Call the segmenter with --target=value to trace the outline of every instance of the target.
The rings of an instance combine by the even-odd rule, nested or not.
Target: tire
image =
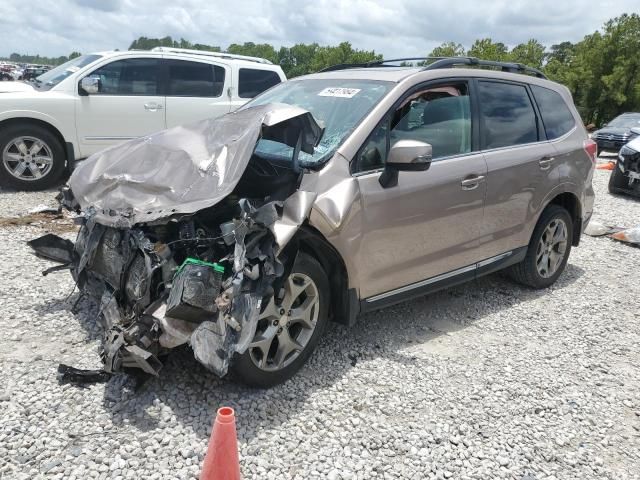
[[[620,169],[617,164],[611,172],[608,184],[608,189],[609,193],[616,194],[622,192],[628,188],[628,183],[626,177]]]
[[[521,262],[510,267],[506,272],[517,282],[535,289],[541,289],[549,287],[555,282],[565,269],[571,250],[573,234],[573,222],[567,210],[557,205],[549,205],[543,212],[533,232],[525,257]],[[545,251],[545,241],[556,237],[550,237],[548,229],[562,222],[565,233],[565,238],[563,247],[561,242],[551,247],[551,251],[554,255]],[[548,265],[544,260],[546,255],[549,260]],[[557,255],[562,255],[558,259]],[[540,265],[538,260],[540,257]]]
[[[235,357],[232,369],[242,382],[248,385],[261,388],[268,388],[279,384],[291,378],[306,362],[317,345],[327,326],[330,300],[329,283],[326,274],[317,259],[300,251],[289,276],[285,282],[285,296],[280,306],[274,304],[273,297],[263,303],[263,308],[253,342],[243,354]],[[293,351],[281,357],[286,359],[278,366],[276,360],[280,351],[280,338],[293,339],[303,345],[302,349]],[[313,304],[316,298],[315,307],[308,308],[309,316],[315,318],[315,322],[309,322],[314,328],[310,331],[303,325],[308,322],[294,319],[296,310],[305,311],[304,306]],[[284,309],[291,301],[291,296],[295,296],[293,306],[288,312]],[[302,293],[290,295],[290,291],[296,291],[303,288]],[[290,317],[286,315],[290,312],[295,312]],[[264,356],[264,350],[268,350],[268,355]],[[305,287],[307,280],[312,282]],[[291,323],[285,323],[289,318]]]
[[[38,125],[24,124],[16,124],[0,130],[0,182],[3,186],[7,186],[22,190],[28,190],[33,191],[46,189],[57,185],[65,171],[66,157],[64,149],[60,141],[51,131]]]

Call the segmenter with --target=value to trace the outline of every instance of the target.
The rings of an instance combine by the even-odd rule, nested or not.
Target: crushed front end
[[[80,289],[94,297],[100,304],[100,319],[105,329],[102,357],[106,371],[114,372],[129,368],[139,368],[156,376],[162,365],[158,357],[179,345],[191,343],[196,359],[220,376],[225,374],[232,356],[245,350],[255,330],[262,298],[273,293],[274,282],[285,272],[282,263],[275,256],[276,242],[269,228],[279,217],[277,203],[268,203],[256,208],[246,198],[224,212],[223,208],[202,212],[188,219],[155,226],[141,226],[128,229],[119,229],[98,224],[86,216],[75,245],[71,272]],[[224,213],[231,214],[232,220],[216,223]]]
[[[101,356],[107,373],[136,368],[157,376],[162,366],[162,356],[179,345],[189,344],[199,362],[219,376],[225,375],[235,354],[243,354],[254,337],[263,299],[276,298],[297,251],[286,246],[308,215],[316,195],[298,190],[302,173],[294,164],[299,151],[312,152],[323,131],[308,112],[295,107],[266,105],[189,126],[172,129],[104,151],[78,167],[60,196],[62,205],[77,212],[80,228],[75,243],[50,235],[30,242],[37,254],[68,266],[80,291],[96,300],[104,333]],[[254,155],[255,144],[262,137],[292,147],[292,168],[265,168],[264,161]]]

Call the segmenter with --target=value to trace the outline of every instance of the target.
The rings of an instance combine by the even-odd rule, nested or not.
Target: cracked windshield
[[[347,136],[373,107],[390,91],[394,84],[390,82],[367,80],[322,80],[293,81],[280,84],[246,105],[253,106],[271,103],[283,103],[300,107],[308,110],[325,130],[320,142],[313,155],[301,152],[299,158],[300,166],[308,168],[319,167],[327,161]],[[256,152],[261,156],[267,157],[291,159],[294,149],[278,142],[261,139],[256,148]]]

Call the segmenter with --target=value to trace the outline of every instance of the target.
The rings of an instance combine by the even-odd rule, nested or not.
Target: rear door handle
[[[472,177],[468,178],[467,178],[461,181],[461,186],[463,190],[472,190],[478,187],[480,183],[484,182],[485,176],[480,175]]]
[[[154,103],[145,103],[144,106],[145,110],[150,111],[155,111],[164,109],[162,104]]]
[[[553,156],[543,156],[539,161],[540,169],[545,170],[549,169],[551,165],[555,159]]]

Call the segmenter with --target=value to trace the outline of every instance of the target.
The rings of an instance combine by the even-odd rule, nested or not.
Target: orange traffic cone
[[[200,476],[200,480],[240,480],[240,472],[234,409],[228,407],[223,407],[218,409],[216,418],[214,422],[211,435]]]

